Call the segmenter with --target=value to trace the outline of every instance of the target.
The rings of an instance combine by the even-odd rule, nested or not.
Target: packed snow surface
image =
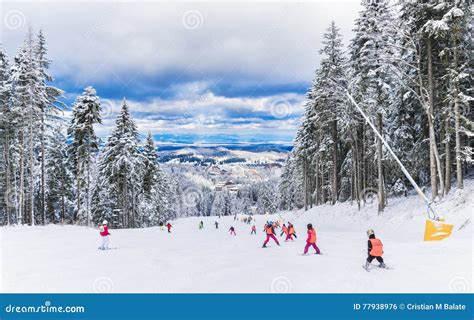
[[[287,212],[270,216],[257,216],[257,235],[250,235],[250,226],[230,217],[181,218],[173,222],[172,234],[158,228],[111,230],[110,246],[118,249],[98,251],[99,237],[97,229],[74,226],[5,227],[1,229],[1,292],[263,292],[472,292],[473,261],[472,232],[473,185],[469,180],[463,192],[454,192],[436,205],[437,213],[446,217],[447,222],[454,223],[454,234],[444,241],[422,242],[426,212],[418,197],[414,196],[391,199],[383,215],[377,216],[376,203],[367,205],[357,212],[357,205],[344,204],[320,206],[307,211]],[[271,241],[266,249],[261,248],[264,237],[262,227],[267,219],[290,221],[294,223],[298,237],[294,242],[286,242],[278,235],[281,248]],[[384,260],[393,269],[385,270],[373,267],[369,273],[363,269],[367,251],[366,231],[372,228],[384,244]],[[301,256],[306,240],[306,225],[309,221],[316,227],[319,247],[324,255]],[[231,236],[228,231],[231,225],[235,227],[238,236]],[[198,230],[199,220],[204,221],[204,229]],[[214,221],[219,221],[219,229],[215,230]]]

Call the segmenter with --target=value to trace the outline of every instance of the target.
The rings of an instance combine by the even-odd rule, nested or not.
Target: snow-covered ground
[[[436,206],[437,212],[446,217],[447,221],[455,224],[455,231],[451,237],[439,242],[423,242],[425,209],[417,197],[390,199],[388,207],[381,218],[377,216],[375,204],[367,206],[360,211],[347,204],[316,207],[307,212],[282,213],[281,218],[292,221],[299,236],[295,242],[284,243],[278,248],[272,241],[267,249],[260,248],[265,237],[261,228],[267,219],[279,220],[280,216],[257,216],[258,235],[250,235],[250,226],[234,221],[232,217],[217,219],[220,225],[217,231],[214,226],[215,217],[202,218],[206,228],[198,230],[199,218],[185,218],[172,222],[174,226],[171,234],[156,228],[128,230],[111,230],[111,246],[119,249],[106,251],[98,251],[98,233],[96,229],[70,226],[24,227],[6,227],[1,229],[1,292],[312,292],[472,292],[473,262],[473,242],[472,221],[474,184],[469,180],[463,193],[452,193]],[[385,245],[385,260],[394,270],[373,269],[369,274],[361,267],[366,257],[367,228],[373,228]],[[318,245],[325,255],[301,256],[305,241],[305,225],[311,221],[318,231]],[[232,225],[236,228],[237,236],[229,236],[228,229]]]

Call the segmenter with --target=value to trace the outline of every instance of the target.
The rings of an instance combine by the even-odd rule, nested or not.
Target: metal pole
[[[402,171],[406,177],[426,204],[428,209],[428,217],[430,217],[430,210],[433,215],[433,218],[436,218],[436,214],[431,206],[431,203],[414,180],[410,174],[402,163],[389,145],[379,132],[354,99],[347,89],[342,87],[346,94],[352,103],[363,117],[378,137],[383,143],[384,145],[399,165]],[[340,86],[342,86],[335,82]]]

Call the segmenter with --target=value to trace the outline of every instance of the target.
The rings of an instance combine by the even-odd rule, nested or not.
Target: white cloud
[[[296,131],[303,108],[304,95],[289,93],[279,95],[260,97],[231,98],[222,96],[217,96],[207,90],[203,95],[198,95],[192,90],[188,96],[181,99],[165,100],[158,98],[148,101],[127,101],[131,112],[137,122],[138,127],[141,133],[150,132],[154,134],[162,133],[187,134],[223,134],[227,133],[242,134],[256,133],[260,134],[271,133],[278,131],[286,133]],[[102,99],[102,108],[103,125],[98,129],[102,136],[106,136],[114,126],[114,120],[121,109],[121,100]],[[285,117],[273,114],[273,101],[285,101],[290,111]]]
[[[118,78],[125,86],[133,82],[134,78],[145,76],[159,76],[168,74],[178,82],[188,78],[206,80],[225,77],[227,82],[282,83],[297,81],[310,82],[317,62],[322,34],[333,18],[340,27],[347,40],[359,7],[354,1],[338,2],[273,2],[269,3],[168,2],[2,2],[4,16],[15,9],[24,16],[24,25],[14,29],[3,27],[2,41],[12,55],[21,43],[29,23],[36,29],[42,28],[46,34],[54,73],[58,76],[72,77],[79,86],[85,83],[104,83]],[[194,29],[187,28],[182,16],[191,10],[199,13],[202,19]]]

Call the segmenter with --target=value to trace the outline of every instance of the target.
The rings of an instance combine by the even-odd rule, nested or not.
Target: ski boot
[[[384,264],[383,262],[379,264],[379,268],[386,268],[385,262]]]

